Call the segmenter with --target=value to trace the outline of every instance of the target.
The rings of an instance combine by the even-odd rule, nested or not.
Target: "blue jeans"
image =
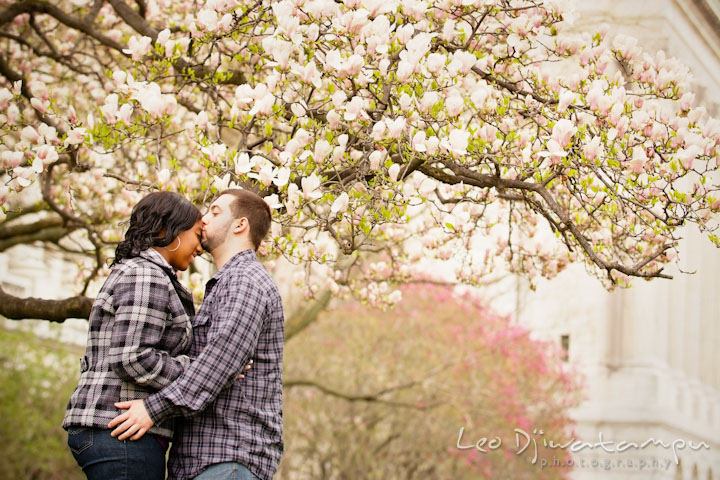
[[[227,462],[212,465],[202,472],[200,475],[196,476],[194,480],[259,480],[248,469],[239,463]]]
[[[121,441],[110,436],[111,430],[98,428],[73,426],[68,429],[68,444],[77,462],[84,472],[88,480],[131,480],[136,479],[165,480],[165,450],[156,437],[151,434],[146,434],[140,439],[136,441],[129,440]]]

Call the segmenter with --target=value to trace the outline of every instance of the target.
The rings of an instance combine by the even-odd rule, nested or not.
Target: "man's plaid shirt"
[[[177,415],[188,417],[178,422],[168,463],[169,478],[182,480],[194,477],[214,463],[239,462],[262,480],[270,480],[276,471],[283,451],[282,432],[282,361],[284,337],[284,320],[281,297],[275,284],[252,250],[246,250],[233,256],[207,284],[204,302],[193,321],[193,339],[190,354],[196,360],[175,382],[147,398],[144,403],[150,416],[156,423]],[[252,369],[244,372],[244,367],[251,358],[254,362]],[[244,379],[235,378],[243,372]]]
[[[113,404],[119,401],[142,399],[168,385],[188,367],[190,359],[186,354],[191,343],[192,332],[190,319],[194,314],[192,296],[178,281],[170,265],[158,252],[151,248],[142,252],[139,257],[126,259],[114,266],[108,278],[99,292],[91,310],[86,354],[81,360],[81,373],[78,385],[70,398],[62,427],[79,426],[106,428],[108,423],[121,412]],[[172,421],[153,426],[149,432],[168,437],[172,437]]]

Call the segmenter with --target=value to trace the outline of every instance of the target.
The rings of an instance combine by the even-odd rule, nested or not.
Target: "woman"
[[[68,433],[68,443],[74,456],[89,480],[122,478],[165,479],[165,452],[172,434],[172,424],[159,424],[150,429],[149,434],[137,441],[120,441],[112,437],[107,425],[118,413],[114,402],[144,398],[169,384],[189,366],[190,358],[186,355],[191,339],[191,318],[194,313],[192,296],[179,282],[174,271],[187,269],[201,249],[202,226],[201,213],[193,204],[179,195],[167,191],[148,194],[134,207],[125,239],[118,245],[110,274],[94,302],[89,320],[89,330],[86,354],[81,360],[81,374],[78,386],[70,398],[63,424]]]

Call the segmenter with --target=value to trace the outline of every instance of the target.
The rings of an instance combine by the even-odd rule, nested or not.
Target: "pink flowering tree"
[[[149,189],[171,189],[203,205],[219,190],[236,184],[262,193],[276,213],[266,253],[304,265],[308,295],[326,290],[380,304],[395,303],[401,294],[391,286],[424,274],[421,259],[450,260],[456,281],[476,283],[500,264],[529,278],[554,276],[571,262],[583,262],[609,287],[628,284],[632,277],[667,277],[662,268],[675,258],[679,227],[692,222],[718,244],[714,216],[720,206],[716,177],[720,123],[694,105],[686,68],[663,54],[644,53],[629,37],[607,38],[603,32],[572,35],[564,31],[559,1],[503,0],[296,0],[270,1],[70,0],[1,0],[0,5],[0,208],[0,251],[20,243],[45,242],[84,257],[80,294],[101,274],[133,204]],[[18,299],[0,290],[0,315],[60,320],[89,313],[89,299],[81,296],[54,304]]]
[[[562,361],[557,344],[532,339],[528,331],[496,313],[474,296],[453,294],[452,288],[424,285],[402,286],[403,298],[392,311],[384,312],[349,301],[324,313],[287,346],[284,379],[284,427],[288,441],[278,477],[339,478],[566,479],[571,470],[565,466],[570,457],[569,448],[546,448],[543,440],[565,445],[573,438],[573,424],[568,411],[580,401],[581,377]],[[532,442],[538,442],[537,458]]]

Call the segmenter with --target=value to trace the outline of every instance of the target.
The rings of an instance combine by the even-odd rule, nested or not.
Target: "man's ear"
[[[242,233],[249,225],[249,223],[246,217],[242,217],[240,218],[235,220],[234,222],[233,229],[233,233],[238,234]]]

